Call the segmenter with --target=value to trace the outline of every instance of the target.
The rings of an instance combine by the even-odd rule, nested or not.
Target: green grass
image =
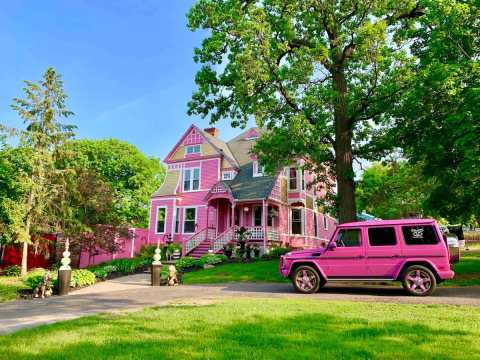
[[[247,299],[243,298],[214,304],[187,304],[144,310],[133,313],[98,315],[21,331],[0,337],[0,359],[165,359],[387,359],[480,359],[480,308],[348,302],[328,302],[305,299]]]
[[[458,286],[469,286],[480,285],[480,251],[472,251],[468,252],[463,252],[460,259],[460,262],[454,265],[455,278],[444,283],[445,285]]]
[[[233,263],[218,265],[213,268],[196,271],[184,274],[184,278],[183,279],[185,284],[223,283],[226,282],[285,282],[289,280],[280,276],[278,260],[271,260],[269,261],[259,261],[248,263]]]
[[[10,301],[16,299],[17,294],[17,290],[26,288],[22,281],[21,277],[12,277],[0,276],[0,302]]]

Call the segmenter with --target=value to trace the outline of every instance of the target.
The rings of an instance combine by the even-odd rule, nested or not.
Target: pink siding
[[[133,228],[135,229],[131,229],[132,233],[132,239],[120,239],[118,240],[120,247],[118,251],[112,254],[103,252],[90,258],[88,251],[82,251],[80,255],[79,267],[84,268],[88,266],[110,261],[116,259],[129,258],[133,257],[140,252],[140,250],[143,245],[149,244],[148,233],[148,229]]]

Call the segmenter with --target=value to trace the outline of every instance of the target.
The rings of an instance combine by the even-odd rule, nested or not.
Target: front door
[[[327,263],[326,272],[326,276],[329,278],[356,278],[367,277],[368,275],[366,266],[364,242],[362,238],[362,230],[359,228],[347,229],[340,229],[336,236],[336,248],[327,250],[324,255]]]
[[[228,221],[229,223],[230,213],[230,207],[228,202],[224,201],[220,201],[218,204],[217,217],[217,234],[221,234],[227,230],[229,226]]]

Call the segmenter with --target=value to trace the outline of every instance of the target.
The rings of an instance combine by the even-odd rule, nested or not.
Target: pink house
[[[324,195],[318,187],[309,188],[305,185],[312,181],[312,174],[302,170],[301,162],[284,168],[274,176],[265,174],[250,151],[262,132],[259,128],[251,128],[225,143],[218,136],[218,129],[212,128],[203,130],[192,124],[164,160],[168,168],[164,183],[152,196],[151,201],[149,236],[149,243],[173,241],[182,243],[184,254],[199,257],[210,249],[220,253],[224,245],[235,241],[236,231],[239,227],[247,227],[249,242],[258,244],[263,251],[274,245],[287,245],[297,248],[307,248],[318,246],[329,238],[333,232],[336,222],[334,218],[320,212],[317,206],[317,198]]]

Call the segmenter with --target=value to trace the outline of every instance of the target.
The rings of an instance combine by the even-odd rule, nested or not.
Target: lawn
[[[445,282],[444,285],[459,286],[467,286],[480,285],[480,251],[474,250],[476,251],[464,252],[461,256],[460,262],[454,265],[454,270],[456,275],[454,279]]]
[[[0,302],[8,301],[16,299],[17,290],[21,289],[26,288],[22,281],[20,277],[12,277],[0,276]]]
[[[280,276],[278,260],[271,260],[267,261],[259,261],[248,263],[233,263],[218,265],[213,268],[193,272],[185,273],[183,279],[185,284],[221,283],[226,282],[282,282],[289,281]]]
[[[451,359],[480,358],[480,308],[351,302],[329,302],[304,299],[250,299],[246,298],[207,304],[181,304],[129,313],[92,316],[21,331],[0,337],[0,359],[182,359],[370,359]]]

